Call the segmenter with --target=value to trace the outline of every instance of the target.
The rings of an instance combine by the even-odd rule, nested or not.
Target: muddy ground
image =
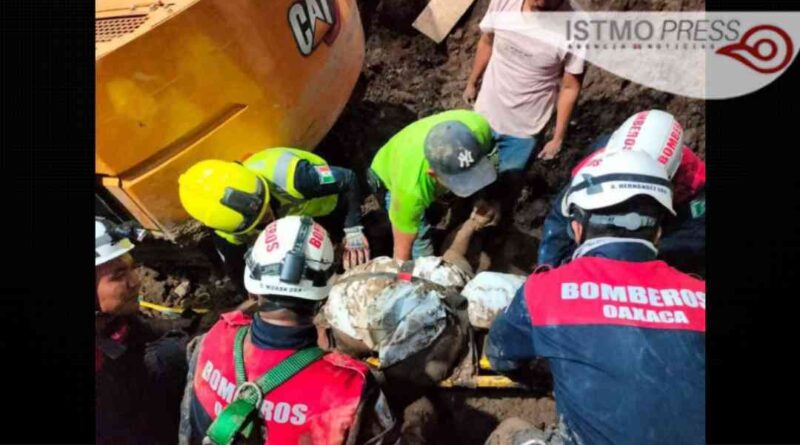
[[[446,39],[439,46],[410,27],[428,0],[360,0],[359,5],[365,30],[366,56],[362,73],[351,99],[335,126],[317,149],[331,164],[350,167],[361,177],[376,150],[397,131],[417,119],[443,110],[466,107],[461,98],[479,35],[478,25],[490,0],[477,0]],[[490,254],[493,270],[529,273],[535,265],[541,225],[554,195],[566,182],[571,168],[594,138],[615,128],[634,112],[648,108],[664,109],[676,115],[686,129],[685,142],[705,158],[705,102],[675,96],[645,88],[589,65],[578,104],[573,114],[564,148],[555,160],[534,162],[526,173],[525,182],[503,230],[485,234],[482,248]],[[181,250],[177,257],[174,248],[163,242],[151,241],[137,249],[137,257],[143,265],[144,284],[142,293],[147,300],[172,306],[192,305],[220,310],[234,306],[241,298],[223,275],[208,238],[191,226],[178,243],[192,248]],[[517,416],[539,426],[555,421],[554,403],[550,395],[513,391],[483,390],[480,397],[473,390],[445,390],[428,398],[435,408],[439,428],[432,432],[435,443],[481,444],[496,425],[508,416]],[[705,4],[699,0],[579,0],[585,9],[638,10],[701,10]],[[374,256],[391,253],[391,246],[386,215],[380,211],[370,211],[365,217]],[[453,202],[439,209],[437,239],[441,240],[468,215],[470,203]],[[410,407],[409,418],[425,418],[425,410]],[[205,327],[215,319],[213,312],[204,321]]]

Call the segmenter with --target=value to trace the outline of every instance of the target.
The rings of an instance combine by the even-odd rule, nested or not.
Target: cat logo
[[[298,0],[289,8],[288,15],[289,23],[299,52],[304,56],[309,56],[322,41],[330,46],[336,38],[339,32],[338,11],[336,0]]]

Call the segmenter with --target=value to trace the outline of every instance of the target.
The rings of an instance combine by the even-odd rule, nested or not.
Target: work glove
[[[343,265],[345,270],[348,270],[352,267],[365,263],[370,259],[369,244],[367,239],[363,232],[363,226],[346,227],[344,230],[345,235],[344,242]]]

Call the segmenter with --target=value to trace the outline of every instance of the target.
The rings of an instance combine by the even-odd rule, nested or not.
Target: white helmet
[[[640,151],[645,152],[664,166],[670,179],[675,175],[681,161],[683,146],[683,127],[670,113],[655,109],[637,113],[627,119],[612,135],[606,145],[605,152],[628,151]]]
[[[123,237],[115,230],[115,226],[109,221],[103,218],[96,217],[95,234],[96,245],[95,246],[95,259],[96,267],[114,259],[130,251],[134,246],[128,238]]]
[[[614,206],[636,196],[643,195],[652,197],[671,213],[675,215],[672,205],[672,185],[663,166],[645,153],[637,151],[618,151],[610,153],[602,153],[588,162],[576,173],[562,202],[561,212],[565,216],[570,216],[570,208],[573,204],[584,210],[594,210]]]
[[[316,301],[324,300],[328,295],[329,289],[328,280],[333,272],[334,251],[332,243],[326,230],[309,217],[288,216],[272,222],[260,233],[253,247],[247,252],[244,281],[247,291],[256,295],[278,295]]]

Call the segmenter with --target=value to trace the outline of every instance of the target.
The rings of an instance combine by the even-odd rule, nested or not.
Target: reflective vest
[[[308,443],[313,444],[341,444],[346,440],[348,431],[355,423],[368,371],[365,364],[336,352],[331,352],[312,364],[266,395],[258,411],[266,430],[265,443],[272,445]],[[193,385],[195,398],[212,420],[232,401],[236,388],[233,348],[236,333],[239,327],[250,324],[252,320],[239,311],[223,314],[201,343]],[[247,338],[243,354],[248,380],[256,380],[295,351],[288,349],[258,349]]]
[[[338,195],[335,194],[316,198],[307,199],[295,188],[294,178],[297,165],[302,159],[314,166],[323,167],[328,167],[327,161],[308,151],[281,147],[267,149],[251,156],[243,162],[244,166],[266,179],[269,185],[270,199],[276,199],[280,204],[276,217],[280,218],[288,215],[299,215],[317,217],[328,215],[335,209],[338,201]]]

